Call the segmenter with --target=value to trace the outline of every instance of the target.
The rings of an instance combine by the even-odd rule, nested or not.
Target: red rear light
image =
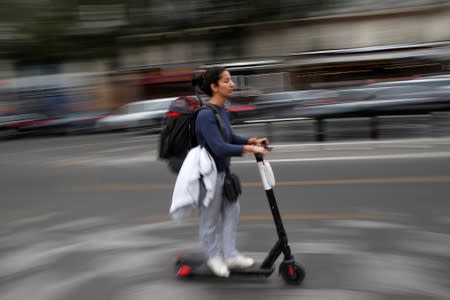
[[[16,111],[16,108],[10,107],[0,107],[0,112],[11,112]]]
[[[190,266],[186,265],[182,265],[178,270],[177,275],[179,277],[186,277],[190,276],[192,272],[192,268]]]
[[[293,278],[297,275],[296,274],[295,270],[293,266],[289,266],[288,271],[288,275],[292,278]]]
[[[227,111],[232,112],[249,111],[255,110],[255,107],[253,106],[233,106],[229,107],[226,107]]]
[[[180,116],[182,114],[179,112],[174,112],[170,111],[166,113],[167,117],[170,118],[176,118]]]

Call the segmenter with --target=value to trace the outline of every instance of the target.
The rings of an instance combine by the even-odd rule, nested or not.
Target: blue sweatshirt
[[[228,142],[224,141],[224,140],[218,125],[215,114],[210,108],[203,109],[198,113],[196,121],[196,135],[198,144],[205,144],[207,149],[214,158],[218,172],[222,172],[226,170],[226,168],[230,166],[230,156],[242,156],[243,152],[243,145],[247,144],[248,139],[234,134],[231,127],[231,123],[227,112],[224,107],[214,106],[216,107],[223,122],[225,135]]]

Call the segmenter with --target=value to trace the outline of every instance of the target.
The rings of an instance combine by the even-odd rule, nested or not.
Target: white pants
[[[225,171],[220,173],[218,173],[214,197],[207,208],[206,206],[200,204],[200,240],[204,251],[208,258],[220,255],[227,259],[230,258],[235,257],[239,254],[236,248],[237,229],[240,216],[240,209],[239,200],[232,203],[223,197],[223,187],[225,175]],[[217,228],[220,223],[220,218],[222,221],[221,231],[222,245],[222,250],[217,241]],[[200,197],[204,198],[204,193],[200,193]]]

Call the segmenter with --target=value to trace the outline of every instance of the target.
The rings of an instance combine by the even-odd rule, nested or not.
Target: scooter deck
[[[180,267],[185,265],[184,269],[179,269],[177,274],[179,277],[198,276],[215,276],[207,265],[205,260],[196,258],[180,257],[177,261],[177,265]],[[240,275],[247,276],[245,275],[259,276],[263,276],[268,277],[274,272],[274,268],[261,268],[260,264],[257,263],[253,266],[248,268],[242,269],[234,268],[230,270],[230,276],[235,276]]]

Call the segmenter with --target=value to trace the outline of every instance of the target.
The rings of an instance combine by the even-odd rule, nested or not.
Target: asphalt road
[[[170,220],[168,214],[174,177],[156,157],[157,137],[127,133],[84,136],[21,139],[2,142],[0,154],[1,177],[0,216],[0,300],[31,299],[38,300],[69,299],[248,299],[383,299],[450,299],[450,138],[296,144],[275,142],[273,152],[268,155],[277,179],[275,192],[296,259],[306,265],[307,277],[301,287],[286,286],[276,272],[268,279],[237,278],[181,281],[175,278],[173,270],[174,257],[181,252],[199,252],[196,218],[177,224]],[[264,192],[252,156],[234,159],[233,170],[240,174],[244,186],[238,242],[241,251],[261,260],[275,241],[276,237]]]

